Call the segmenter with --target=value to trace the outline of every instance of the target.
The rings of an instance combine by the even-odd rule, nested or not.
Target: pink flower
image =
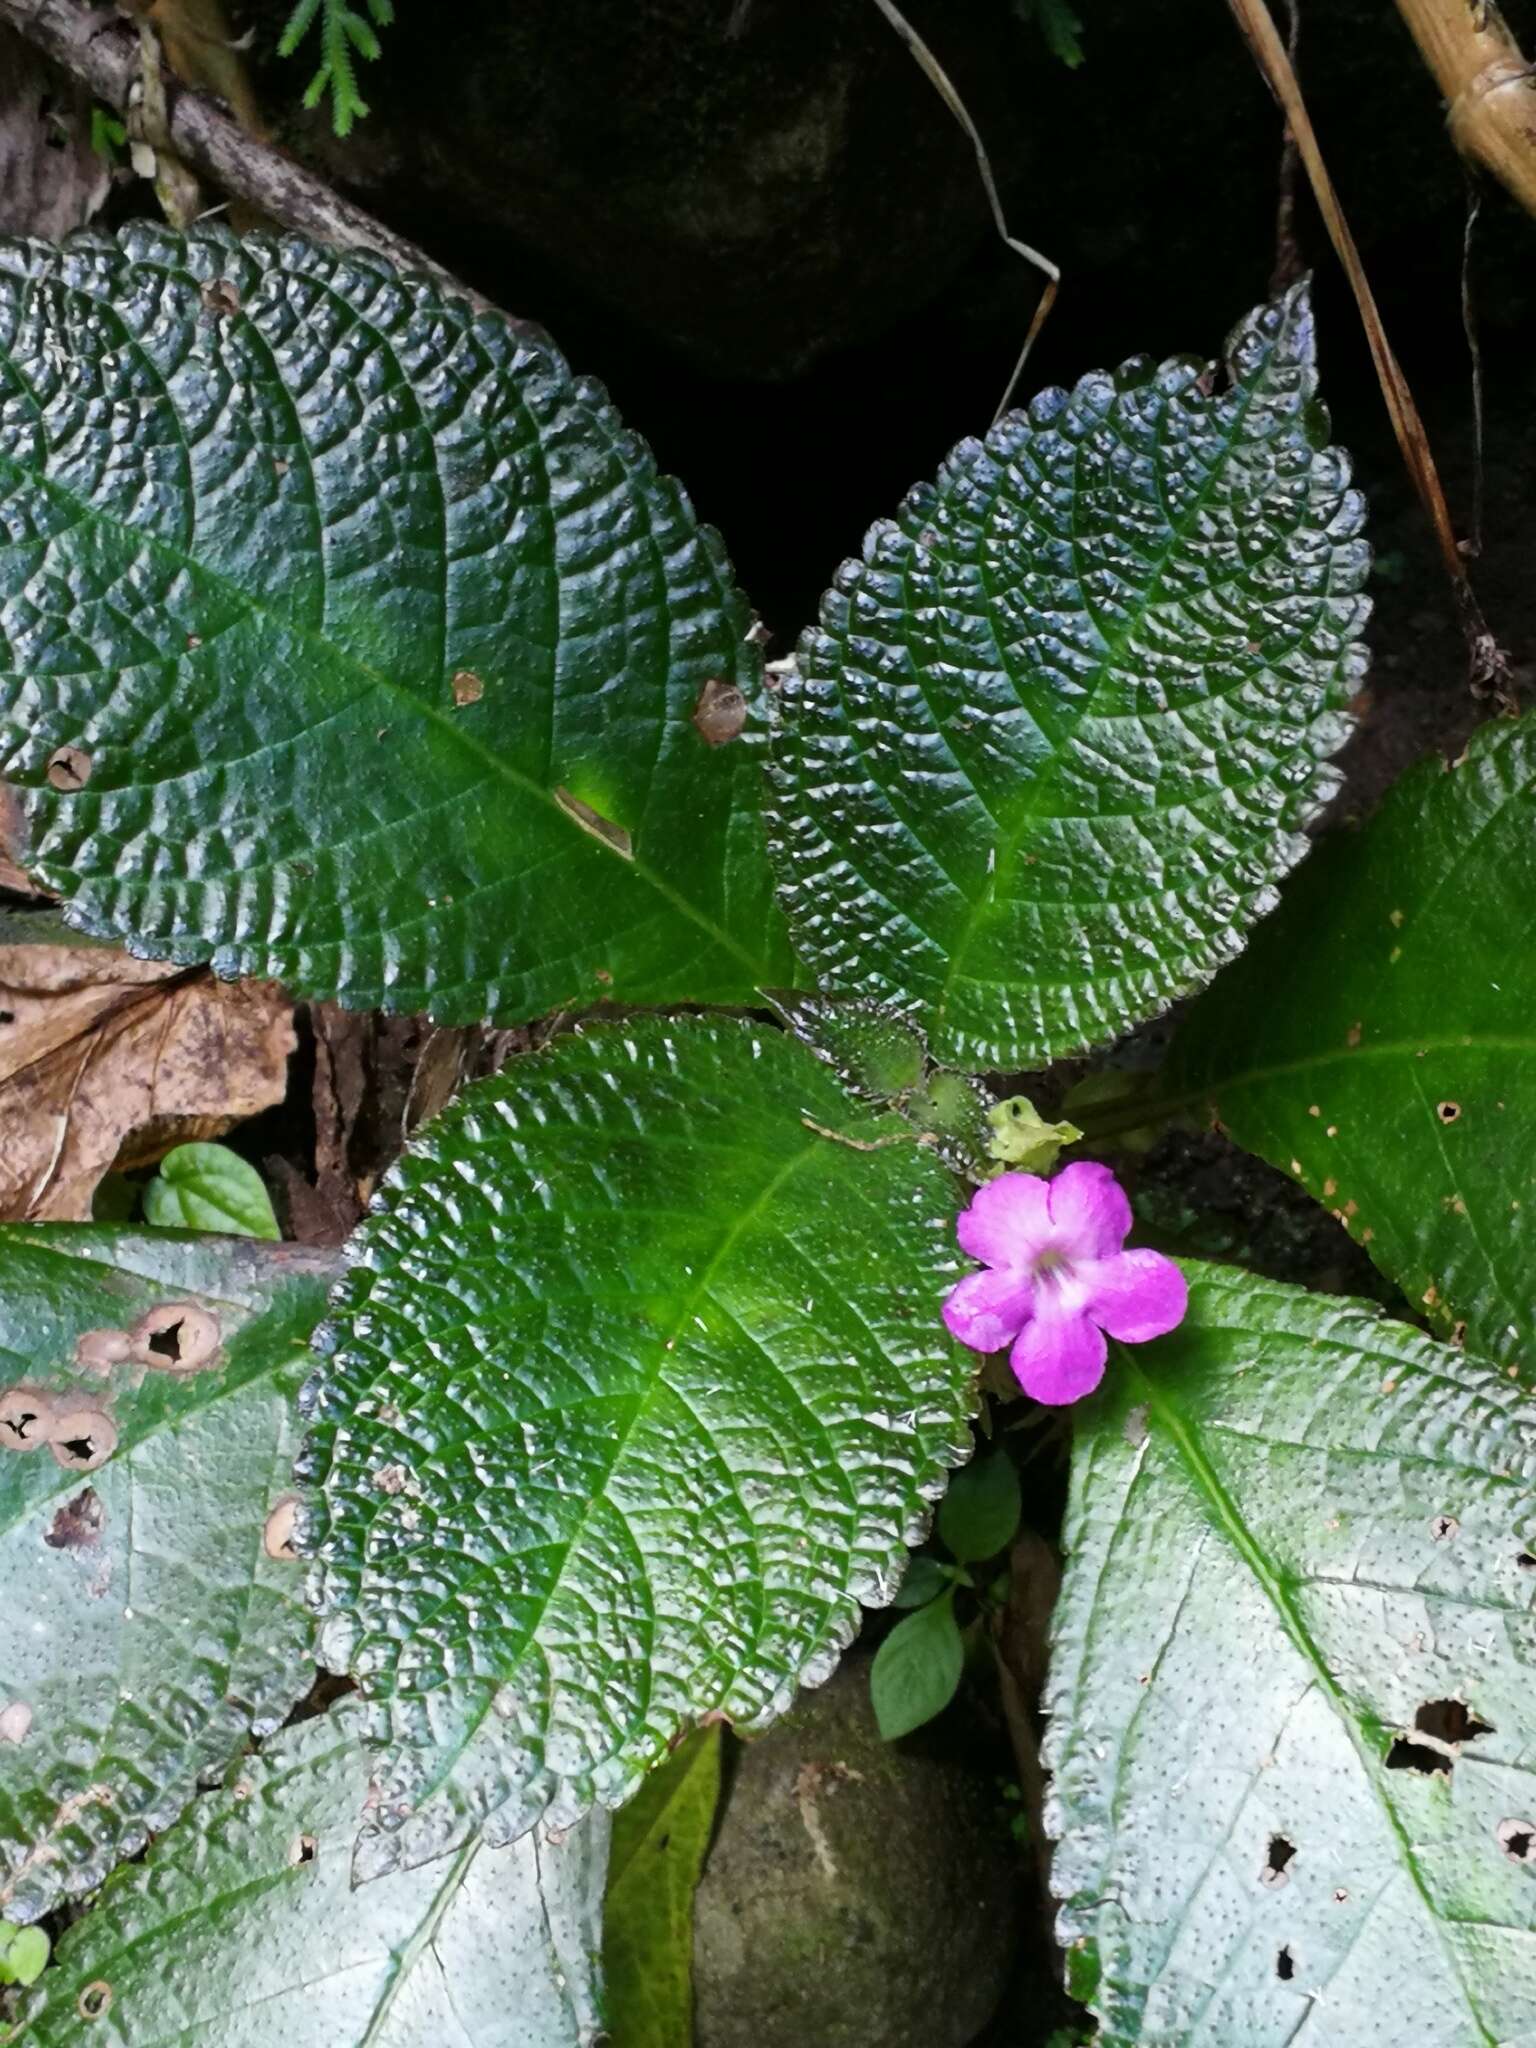
[[[1011,1345],[1011,1366],[1025,1391],[1044,1404],[1067,1404],[1089,1394],[1104,1376],[1107,1335],[1134,1344],[1167,1333],[1181,1322],[1187,1310],[1187,1284],[1175,1263],[1155,1251],[1121,1249],[1133,1218],[1128,1200],[1109,1168],[1089,1162],[1073,1162],[1051,1181],[1026,1173],[1006,1173],[983,1186],[957,1221],[961,1248],[990,1268],[962,1279],[944,1302],[944,1319],[953,1336],[980,1353]]]

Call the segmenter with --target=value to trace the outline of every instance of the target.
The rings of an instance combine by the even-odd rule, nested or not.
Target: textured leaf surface
[[[857,1107],[813,1054],[779,1033],[732,1022],[650,1020],[563,1041],[464,1093],[390,1179],[383,1214],[363,1225],[328,1334],[307,1466],[322,1487],[316,1592],[323,1608],[322,1661],[358,1676],[390,1752],[359,1860],[363,1871],[436,1852],[470,1813],[511,1838],[547,1808],[559,1824],[595,1800],[619,1804],[683,1724],[718,1710],[737,1722],[766,1720],[833,1667],[865,1604],[888,1602],[948,1469],[966,1455],[972,1367],[939,1324],[939,1305],[960,1264],[952,1242],[954,1184],[896,1116]],[[899,1141],[862,1152],[807,1127],[819,1125]]]
[[[202,1797],[140,1864],[118,1873],[86,1917],[66,1934],[16,2039],[27,2048],[188,2048],[586,2048],[598,2035],[596,1963],[607,1840],[606,1816],[596,1816],[555,1845],[536,1832],[499,1851],[471,1839],[456,1855],[355,1892],[349,1885],[350,1842],[367,1789],[368,1761],[346,1711],[302,1723],[232,1768],[225,1788]],[[101,2003],[100,1986],[111,1987],[108,2009],[89,2027],[81,2026],[79,2001]]]
[[[1363,507],[1317,402],[1312,321],[1304,287],[1246,320],[1230,340],[1232,388],[1213,395],[1197,362],[1134,363],[1042,397],[952,454],[934,487],[920,486],[842,570],[782,689],[772,754],[775,846],[797,943],[822,984],[889,1002],[927,1029],[934,1057],[972,1067],[1027,1067],[1116,1035],[1203,981],[1234,951],[1304,847],[1299,829],[1335,784],[1324,763],[1343,737],[1342,709],[1362,668]]]
[[[86,924],[128,933],[155,953],[370,1006],[516,1019],[595,999],[737,1001],[787,971],[758,823],[758,737],[711,747],[690,720],[707,681],[756,697],[760,662],[721,548],[590,381],[575,379],[552,350],[365,257],[209,230],[181,238],[139,223],[112,239],[0,246],[0,766],[19,788],[31,833],[30,864]]]
[[[292,1408],[333,1266],[306,1250],[93,1226],[5,1227],[0,1235],[0,1388],[30,1390],[0,1416],[0,1432],[14,1446],[16,1413],[46,1407],[106,1414],[116,1431],[116,1450],[95,1470],[60,1465],[48,1445],[0,1451],[0,1595],[5,1611],[0,1667],[0,1831],[0,1907],[10,1919],[34,1920],[60,1897],[85,1891],[183,1809],[202,1773],[220,1769],[248,1732],[273,1729],[313,1678],[298,1568],[264,1552],[263,1525],[288,1484],[297,1434]],[[217,1320],[218,1350],[191,1372],[172,1372],[168,1354],[83,1365],[76,1350],[86,1332],[116,1331],[119,1350],[143,1313],[163,1305],[204,1312]]]
[[[1072,1980],[1102,2019],[1104,2048],[1426,2048],[1486,2048],[1536,2039],[1536,1861],[1520,1861],[1524,1829],[1536,1822],[1535,1576],[1527,1549],[1536,1519],[1536,1411],[1505,1375],[1365,1309],[1220,1269],[1192,1266],[1190,1318],[1174,1336],[1112,1360],[1104,1394],[1086,1408],[1077,1448],[1050,1690],[1053,1868]]]
[[[1170,1055],[1163,1092],[1216,1116],[1240,1143],[1293,1173],[1334,1211],[1433,1326],[1500,1360],[1536,1366],[1536,961],[1528,938],[1536,887],[1536,726],[1529,720],[1482,727],[1453,771],[1429,761],[1400,783],[1366,827],[1323,846],[1296,878],[1278,915],[1258,931],[1251,953],[1194,1008]]]
[[[721,1784],[721,1730],[715,1725],[695,1731],[664,1764],[648,1775],[636,1797],[615,1817],[604,1919],[604,1962],[608,2026],[615,2041],[625,2048],[694,2048],[692,1976],[694,1897],[712,1833]]]

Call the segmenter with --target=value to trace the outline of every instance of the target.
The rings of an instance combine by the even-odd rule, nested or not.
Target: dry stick
[[[1470,362],[1473,418],[1473,500],[1470,532],[1464,550],[1475,559],[1482,552],[1485,481],[1484,446],[1485,415],[1483,365],[1472,280],[1474,234],[1481,207],[1481,194],[1469,165],[1466,182],[1467,209],[1463,242],[1461,282],[1461,313]]]
[[[1536,214],[1536,75],[1492,0],[1397,0],[1398,8],[1447,102],[1449,128],[1456,147],[1495,175],[1528,212]]]
[[[1006,412],[1033,345],[1054,302],[1062,278],[1059,268],[1040,252],[1010,233],[985,145],[963,101],[929,46],[890,0],[875,0],[875,4],[907,45],[919,65],[971,143],[996,229],[1005,245],[1045,275],[1047,283],[1039,301],[1020,352],[993,418],[993,425]]]
[[[1474,690],[1490,690],[1508,706],[1507,660],[1488,628],[1470,584],[1421,415],[1391,347],[1350,230],[1330,178],[1294,72],[1265,0],[1229,0],[1229,5],[1293,133],[1316,200],[1336,252],[1350,282],[1399,447],[1432,526],[1454,594],[1469,653]]]
[[[1278,297],[1296,281],[1304,268],[1296,239],[1295,224],[1299,155],[1293,130],[1287,122],[1284,131],[1277,185],[1275,256],[1270,283],[1270,297]],[[1301,21],[1300,0],[1284,0],[1287,13],[1287,55],[1294,72],[1297,65]]]
[[[246,133],[220,104],[167,78],[168,135],[175,154],[224,189],[275,220],[340,248],[373,251],[403,271],[424,274],[479,304],[485,303],[418,247],[348,201],[288,155]],[[99,100],[126,115],[143,83],[136,29],[112,10],[72,0],[0,0],[0,19],[83,84]]]

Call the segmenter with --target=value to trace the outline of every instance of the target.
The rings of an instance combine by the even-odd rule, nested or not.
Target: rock
[[[695,1925],[696,2048],[966,2048],[986,2023],[1001,1995],[1016,1945],[1023,1881],[999,1808],[996,1778],[971,1743],[962,1757],[945,1721],[895,1746],[881,1742],[869,1704],[867,1657],[856,1654],[768,1735],[739,1749],[726,1810],[697,1895]]]

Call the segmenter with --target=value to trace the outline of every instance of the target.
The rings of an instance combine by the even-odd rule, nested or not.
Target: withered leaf
[[[96,1186],[106,1171],[151,1164],[176,1143],[212,1137],[283,1098],[294,1039],[291,1004],[273,983],[221,983],[206,970],[135,960],[120,951],[65,941],[50,918],[48,943],[14,942],[34,921],[11,918],[0,924],[0,1217],[9,1220],[88,1220]]]

